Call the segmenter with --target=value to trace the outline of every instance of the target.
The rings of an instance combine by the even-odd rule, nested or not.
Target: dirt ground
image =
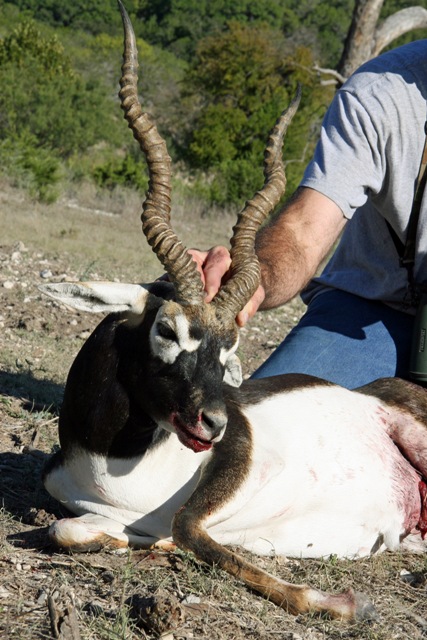
[[[304,616],[294,617],[267,602],[221,572],[208,569],[185,553],[139,552],[82,554],[63,554],[52,548],[46,535],[49,524],[67,512],[44,491],[41,479],[43,465],[57,446],[57,418],[67,371],[76,353],[99,319],[67,310],[41,296],[37,288],[40,283],[82,277],[73,253],[48,251],[26,230],[23,216],[12,241],[4,225],[6,242],[0,246],[0,637],[6,639],[42,638],[83,639],[122,639],[145,638],[226,640],[239,639],[270,640],[313,640],[347,638],[398,640],[427,637],[427,561],[424,556],[389,552],[374,558],[350,562],[333,558],[314,561],[279,558],[252,558],[256,563],[283,578],[337,592],[350,588],[367,593],[375,604],[379,617],[377,622],[350,624]],[[242,333],[240,353],[246,375],[262,362],[294,324],[302,311],[302,305],[296,301],[277,311],[260,315]],[[91,268],[91,279],[111,277],[107,270]],[[14,208],[15,216],[29,210],[30,204],[25,201]],[[147,620],[147,610],[158,612]]]

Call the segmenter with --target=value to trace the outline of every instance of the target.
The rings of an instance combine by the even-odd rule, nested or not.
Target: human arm
[[[261,284],[265,293],[260,309],[269,309],[282,305],[300,292],[315,274],[319,266],[329,252],[342,231],[346,221],[340,208],[331,199],[314,189],[301,187],[291,200],[274,219],[259,231],[256,240],[256,251],[261,267]]]
[[[261,229],[256,238],[256,252],[260,261],[261,271],[261,285],[247,304],[237,317],[238,324],[242,326],[254,315],[258,308],[267,309],[281,305],[296,295],[314,275],[319,265],[328,253],[344,227],[345,219],[339,207],[329,198],[310,188],[300,188],[291,200],[270,223]],[[206,301],[211,301],[218,289],[230,266],[230,257],[226,247],[215,247],[208,252],[190,250],[198,265],[205,283]]]

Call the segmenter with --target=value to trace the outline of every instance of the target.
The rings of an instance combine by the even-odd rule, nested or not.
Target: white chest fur
[[[105,516],[144,534],[161,538],[170,536],[170,526],[173,515],[191,494],[198,482],[202,466],[210,456],[209,452],[197,454],[180,444],[176,436],[172,434],[158,446],[148,450],[145,455],[126,459],[108,458],[79,449],[69,456],[64,464],[56,469],[49,475],[46,485],[48,491],[74,513],[81,514],[89,512]]]

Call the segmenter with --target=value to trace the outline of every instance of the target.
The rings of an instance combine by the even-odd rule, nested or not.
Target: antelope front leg
[[[64,518],[53,523],[49,530],[49,536],[52,543],[57,547],[76,552],[85,552],[96,551],[107,548],[114,549],[123,549],[129,546],[139,549],[148,549],[155,547],[164,550],[174,550],[175,546],[171,540],[159,540],[153,537],[136,534],[120,523],[109,518],[93,513],[87,513],[78,517]]]
[[[288,612],[295,615],[302,613],[318,613],[327,614],[331,617],[349,621],[356,620],[374,620],[377,616],[374,607],[366,596],[351,590],[335,595],[320,591],[307,585],[294,585],[271,575],[257,567],[240,556],[230,551],[210,538],[206,532],[194,518],[185,506],[175,516],[173,527],[173,539],[179,547],[193,552],[197,558],[212,566],[217,566],[244,582],[247,586],[256,591]]]

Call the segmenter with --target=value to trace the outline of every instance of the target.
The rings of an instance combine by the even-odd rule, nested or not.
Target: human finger
[[[231,264],[231,258],[228,250],[222,246],[215,246],[207,252],[203,252],[198,250],[188,250],[195,260],[198,266],[199,270],[202,269],[202,277],[206,294],[205,301],[210,302],[218,292],[224,279],[227,275]]]
[[[236,318],[236,321],[239,327],[245,326],[249,320],[253,317],[259,308],[263,301],[265,297],[265,291],[262,285],[259,285],[258,289],[255,292],[252,297],[244,307],[238,314]]]

